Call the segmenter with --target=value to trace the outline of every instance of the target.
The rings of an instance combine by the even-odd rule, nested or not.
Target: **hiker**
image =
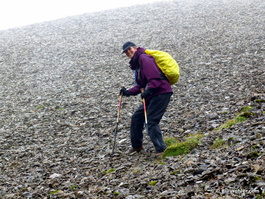
[[[148,127],[147,131],[155,148],[156,156],[160,156],[166,148],[166,146],[162,136],[162,133],[159,127],[159,123],[170,101],[170,98],[173,92],[171,87],[168,81],[158,67],[153,57],[144,53],[145,49],[137,46],[131,42],[126,42],[122,48],[122,53],[125,53],[130,59],[130,68],[135,71],[135,79],[136,85],[129,89],[123,88],[119,92],[124,96],[128,96],[140,94],[142,99],[144,98],[146,102],[147,115],[148,121]],[[132,150],[131,148],[128,153],[139,152],[143,150],[143,132],[145,120],[144,113],[144,106],[141,104],[131,117],[131,122],[130,131]],[[141,88],[144,88],[144,92],[141,92]]]

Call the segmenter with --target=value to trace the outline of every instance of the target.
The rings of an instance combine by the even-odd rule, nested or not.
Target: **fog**
[[[10,0],[1,2],[0,13],[0,30],[2,30],[16,27],[28,25],[41,22],[48,21],[65,17],[70,16],[93,12],[101,11],[121,7],[127,7],[133,5],[140,4],[144,4],[154,2],[159,0],[97,0],[95,1],[81,0],[27,0]]]

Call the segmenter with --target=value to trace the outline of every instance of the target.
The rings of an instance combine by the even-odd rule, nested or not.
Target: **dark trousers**
[[[166,93],[153,97],[146,105],[147,111],[148,129],[148,133],[155,148],[157,153],[163,152],[166,148],[166,146],[162,137],[162,135],[161,131],[159,127],[159,123],[166,110],[168,104],[169,104],[172,93]],[[131,121],[130,136],[131,134],[131,143],[133,148],[138,148],[142,146],[143,142],[143,132],[145,121],[144,113],[144,109],[143,105],[140,105],[137,110],[136,110],[132,116]]]

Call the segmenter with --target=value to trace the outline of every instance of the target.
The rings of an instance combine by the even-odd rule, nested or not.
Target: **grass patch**
[[[256,99],[255,102],[260,103],[264,103],[265,101],[264,99]]]
[[[221,130],[225,128],[229,128],[235,124],[242,122],[245,122],[243,121],[247,120],[247,118],[240,115],[238,115],[234,118],[229,120],[225,123],[220,126],[220,127],[215,130],[218,130],[216,131]]]
[[[164,140],[165,143],[167,147],[171,146],[180,142],[179,141],[177,138],[171,137],[166,137]]]
[[[60,194],[64,192],[60,190],[56,190],[49,193],[51,194],[49,195]]]
[[[114,193],[113,191],[113,195],[117,196],[121,194],[120,193],[115,191]]]
[[[209,148],[214,149],[220,148],[226,146],[226,144],[224,143],[226,143],[223,139],[219,138],[217,138],[214,142],[212,146]]]
[[[152,181],[148,184],[151,186],[153,186],[157,184],[157,181]]]
[[[43,105],[38,105],[35,109],[34,111],[37,111],[45,108],[45,106]]]
[[[168,146],[166,150],[164,152],[162,156],[162,158],[176,156],[186,154],[191,152],[192,150],[193,149],[197,147],[200,142],[200,141],[203,136],[203,134],[195,134],[197,135],[188,136],[184,142],[180,142],[171,138],[166,139],[172,141],[166,143],[170,143],[172,145],[166,145]]]
[[[255,151],[252,151],[254,152],[249,152],[251,153],[247,154],[247,158],[250,159],[255,159],[259,157],[259,156],[263,154]]]
[[[171,175],[175,175],[180,173],[180,170],[173,170],[175,171],[171,172]]]
[[[247,112],[251,110],[252,109],[254,108],[250,106],[245,106],[241,108],[240,112]]]
[[[111,173],[116,171],[116,169],[112,168],[106,171],[104,171],[101,173],[106,174]]]
[[[257,199],[264,199],[265,197],[265,190],[262,194],[258,194],[257,197]]]
[[[78,189],[78,186],[77,185],[73,185],[69,187],[71,188],[69,189],[73,190]]]
[[[234,118],[229,120],[225,123],[223,124],[219,127],[214,130],[214,131],[218,131],[226,128],[229,128],[234,125],[238,123],[244,122],[244,121],[248,119],[246,118],[252,117],[250,116],[254,114],[253,113],[249,111],[253,109],[253,107],[249,106],[245,106],[240,109],[240,113],[237,114]]]

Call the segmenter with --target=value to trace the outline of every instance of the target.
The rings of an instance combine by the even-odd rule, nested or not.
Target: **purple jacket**
[[[168,81],[161,78],[161,71],[158,67],[153,57],[144,53],[145,49],[139,47],[130,61],[130,67],[132,70],[136,70],[136,81],[137,85],[127,90],[132,95],[136,95],[140,93],[142,91],[139,89],[144,88],[145,90],[148,88],[154,88],[155,90],[152,96],[151,96],[146,100],[150,100],[150,98],[154,97],[154,96],[166,93],[171,93],[173,92],[171,87]]]

